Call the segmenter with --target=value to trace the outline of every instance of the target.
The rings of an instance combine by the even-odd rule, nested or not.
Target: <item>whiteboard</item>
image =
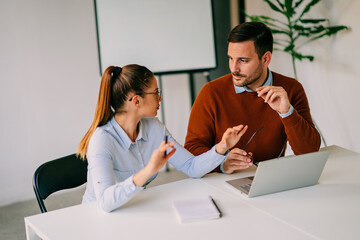
[[[97,26],[98,42],[101,74],[109,65],[123,66],[134,63],[146,66],[154,73],[189,72],[189,71],[206,70],[212,69],[216,67],[215,44],[213,23],[212,0],[95,0],[95,6]]]

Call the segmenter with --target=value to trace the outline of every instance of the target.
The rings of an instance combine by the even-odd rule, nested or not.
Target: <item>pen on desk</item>
[[[219,217],[222,217],[222,213],[218,206],[212,197],[213,196],[209,196],[209,197],[215,206],[219,213]]]
[[[165,144],[169,143],[168,142],[168,137],[166,134],[164,137]],[[163,157],[166,157],[166,149],[163,155]]]

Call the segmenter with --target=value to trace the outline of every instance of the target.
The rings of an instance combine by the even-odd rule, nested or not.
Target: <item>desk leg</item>
[[[41,239],[28,224],[25,224],[26,234],[26,239],[29,240],[41,240]]]

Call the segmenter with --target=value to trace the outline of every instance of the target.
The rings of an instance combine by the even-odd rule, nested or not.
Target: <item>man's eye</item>
[[[249,61],[247,59],[246,59],[239,60],[243,63],[247,63]]]

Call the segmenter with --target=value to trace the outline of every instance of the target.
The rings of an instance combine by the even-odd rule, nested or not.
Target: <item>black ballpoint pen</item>
[[[218,206],[212,197],[213,196],[209,196],[209,197],[215,206],[219,213],[219,217],[222,217],[222,213]]]
[[[166,134],[164,137],[165,144],[169,143],[168,142],[168,137]],[[166,156],[166,149],[163,155],[165,158]]]

